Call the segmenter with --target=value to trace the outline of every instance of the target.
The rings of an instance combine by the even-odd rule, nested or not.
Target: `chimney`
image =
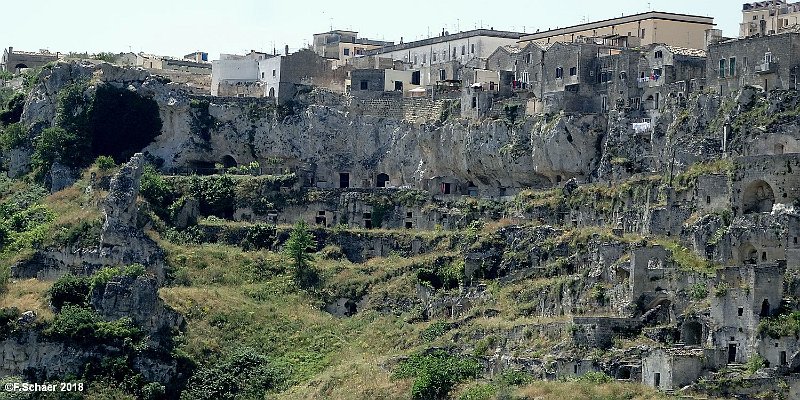
[[[285,45],[285,55],[287,55],[288,57],[289,53],[289,46],[287,45]]]
[[[9,46],[8,49],[8,53],[11,54],[13,53],[13,47]]]
[[[401,37],[400,40],[400,44],[403,44],[403,37]]]

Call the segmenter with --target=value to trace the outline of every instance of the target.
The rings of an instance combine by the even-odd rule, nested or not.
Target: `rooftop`
[[[706,57],[707,54],[705,50],[680,47],[668,45],[664,45],[668,50],[674,54],[693,57]]]
[[[576,25],[568,27],[549,30],[525,35],[520,38],[520,41],[527,41],[550,37],[556,35],[568,34],[593,29],[601,28],[614,25],[651,19],[656,19],[676,21],[690,23],[695,23],[713,26],[713,17],[709,17],[685,14],[680,14],[656,11],[652,11],[633,15],[598,21]]]
[[[511,39],[518,39],[524,34],[518,32],[502,31],[487,29],[478,29],[452,34],[434,37],[416,41],[394,45],[368,51],[366,55],[377,55],[400,50],[404,50],[438,43],[448,42],[448,41],[480,36],[506,38]]]

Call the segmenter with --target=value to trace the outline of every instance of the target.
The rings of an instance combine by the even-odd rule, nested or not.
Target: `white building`
[[[384,47],[366,52],[367,55],[378,55],[391,58],[411,65],[410,69],[420,70],[421,74],[421,84],[425,86],[430,85],[434,82],[448,80],[460,80],[460,69],[454,66],[474,65],[479,66],[499,47],[509,45],[515,45],[522,35],[521,33],[486,29],[479,29],[453,34],[442,33],[442,36]]]
[[[259,63],[266,59],[275,57],[273,55],[252,50],[249,54],[243,55],[221,54],[220,59],[212,61],[212,81],[211,94],[214,96],[234,96],[238,94],[244,95],[249,92],[245,87],[254,87],[260,80],[260,73]],[[239,89],[237,93],[237,86]]]

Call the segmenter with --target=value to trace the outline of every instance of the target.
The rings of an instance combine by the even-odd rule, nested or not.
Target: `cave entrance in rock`
[[[391,180],[390,179],[388,175],[389,174],[381,173],[377,175],[376,180],[376,187],[381,188],[385,188],[389,182]]]
[[[695,346],[696,345],[700,345],[702,341],[702,325],[699,321],[691,320],[684,323],[681,327],[681,341],[687,345]]]
[[[19,73],[23,71],[22,70],[30,68],[26,65],[27,64],[21,63],[18,64],[14,66],[15,73]]]
[[[762,180],[756,180],[749,184],[744,191],[742,199],[743,209],[744,214],[771,212],[775,201],[775,196],[772,187],[766,182]]]
[[[237,162],[236,162],[235,158],[230,155],[227,155],[222,158],[222,163],[225,168],[232,168],[237,166]]]
[[[741,255],[741,262],[747,264],[757,264],[758,260],[758,252],[752,244],[747,243],[742,246]]]

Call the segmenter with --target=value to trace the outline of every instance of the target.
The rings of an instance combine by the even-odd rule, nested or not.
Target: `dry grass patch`
[[[43,281],[36,279],[12,281],[8,284],[7,289],[0,297],[0,308],[6,308],[15,307],[22,312],[31,310],[36,312],[38,318],[49,321],[53,319],[54,315],[48,304],[48,290],[52,287],[52,282]]]
[[[538,381],[520,388],[514,394],[523,399],[548,399],[571,400],[656,400],[673,398],[640,384],[615,382],[600,384],[585,381],[565,382],[552,382]]]

